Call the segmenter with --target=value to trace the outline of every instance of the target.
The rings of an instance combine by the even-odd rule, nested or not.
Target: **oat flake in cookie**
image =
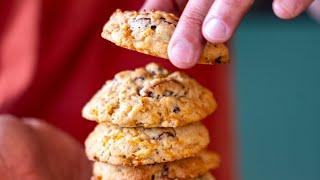
[[[114,79],[106,82],[105,84],[84,107],[82,113],[83,117],[90,120],[94,120],[100,123],[105,122],[116,124],[122,127],[135,127],[139,126],[146,127],[176,127],[185,125],[194,122],[202,120],[210,114],[214,112],[217,106],[216,102],[211,92],[202,86],[192,78],[181,72],[171,72],[152,62],[145,67],[133,70],[123,71],[115,75]]]
[[[105,25],[101,34],[103,38],[112,42],[119,46],[132,50],[151,55],[163,58],[168,59],[167,49],[171,37],[179,20],[180,19],[173,14],[160,11],[143,11],[139,12],[135,11],[122,11],[118,9],[110,18],[110,19]],[[227,46],[224,43],[214,44],[207,42],[198,62],[201,64],[214,64],[229,63],[229,54]]]
[[[132,167],[133,166],[118,166],[99,162],[95,162],[93,166],[93,174],[97,179],[106,180],[149,180],[178,179],[209,180],[204,178],[211,175],[208,171],[215,169],[219,166],[220,160],[218,155],[212,152],[207,151],[203,151],[198,154],[194,157],[184,159],[176,161],[165,163]]]
[[[174,128],[145,128],[141,127],[137,128],[124,128],[114,125],[102,123],[97,125],[94,131],[87,138],[85,143],[86,153],[89,159],[92,160],[116,165],[137,166],[158,163],[169,162],[194,156],[201,151],[206,148],[209,142],[209,135],[205,126],[198,122],[186,126]]]

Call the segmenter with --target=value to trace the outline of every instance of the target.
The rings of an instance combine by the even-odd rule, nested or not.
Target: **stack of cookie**
[[[210,138],[207,129],[200,121],[215,111],[217,105],[212,93],[187,75],[181,72],[171,72],[152,62],[145,67],[121,72],[115,75],[114,79],[107,81],[104,85],[85,106],[82,113],[84,118],[98,122],[98,124],[94,130],[88,137],[85,143],[88,158],[94,162],[93,179],[106,180],[168,180],[172,179],[205,180],[214,179],[208,171],[219,167],[219,158],[217,154],[206,150]]]

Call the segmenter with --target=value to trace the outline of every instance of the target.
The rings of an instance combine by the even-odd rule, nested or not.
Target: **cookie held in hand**
[[[119,46],[146,54],[168,59],[168,55],[167,51],[169,42],[178,22],[179,18],[173,14],[161,11],[143,11],[139,12],[135,11],[122,11],[118,9],[113,14],[104,26],[101,36],[105,39],[110,41]],[[220,64],[229,63],[229,54],[227,46],[223,43],[213,44],[209,42],[206,42],[202,53],[198,62],[200,64]]]

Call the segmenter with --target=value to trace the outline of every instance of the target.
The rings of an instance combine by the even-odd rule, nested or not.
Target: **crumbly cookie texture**
[[[134,167],[130,166],[117,166],[109,164],[99,162],[95,162],[93,166],[93,174],[97,179],[106,180],[147,180],[180,179],[204,179],[199,177],[204,177],[207,172],[218,167],[220,162],[219,156],[212,152],[204,151],[193,157],[184,159],[176,161],[165,163],[149,165],[139,166]]]
[[[120,177],[114,177],[114,179],[110,179],[109,176],[92,175],[94,176],[90,179],[93,180],[128,180],[128,179],[133,180],[217,180],[210,174],[212,173],[208,172],[207,173],[201,176],[194,178],[170,178],[166,177],[152,178],[152,177],[147,179],[139,178],[133,178],[131,177],[127,179],[124,179]]]
[[[175,128],[145,128],[141,127],[137,128],[124,128],[114,125],[102,123],[97,125],[95,129],[88,137],[85,143],[87,157],[91,160],[117,165],[129,165],[134,166],[158,163],[173,161],[194,156],[206,147],[209,142],[209,137],[207,129],[200,123],[194,123],[186,126]]]
[[[109,80],[105,84],[84,107],[82,113],[83,117],[90,120],[94,120],[98,122],[109,122],[124,127],[177,127],[201,120],[216,110],[217,104],[211,92],[202,86],[193,79],[181,72],[171,72],[154,63],[150,63],[144,68],[139,68],[132,71],[124,71],[116,74],[113,80]]]
[[[103,38],[112,42],[119,46],[132,50],[151,55],[163,58],[168,59],[167,51],[169,42],[178,22],[179,18],[173,14],[161,11],[143,11],[139,12],[135,11],[122,11],[118,9],[110,18],[110,19],[105,25],[101,34]],[[204,47],[204,49],[198,62],[201,64],[214,64],[229,63],[229,54],[227,46],[222,43],[214,44],[207,42]]]

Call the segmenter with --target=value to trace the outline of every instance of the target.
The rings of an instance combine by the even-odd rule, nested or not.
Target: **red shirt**
[[[38,117],[51,123],[70,134],[82,142],[96,124],[85,120],[81,117],[81,109],[94,93],[101,87],[105,80],[113,78],[113,75],[119,71],[142,66],[152,61],[159,63],[172,70],[177,70],[169,61],[141,54],[118,47],[104,40],[100,36],[103,25],[108,19],[110,15],[116,8],[127,9],[138,9],[143,2],[126,0],[116,1],[101,0],[89,1],[67,0],[35,0],[25,1],[13,0],[0,2],[0,21],[1,25],[0,32],[0,113],[8,113],[20,116]],[[198,65],[187,72],[201,83],[212,90],[219,104],[218,110],[204,121],[210,131],[212,142],[209,148],[218,151],[222,157],[222,165],[215,173],[217,179],[227,180],[234,179],[234,168],[235,158],[233,152],[234,146],[233,135],[232,106],[230,85],[231,69],[230,65],[220,65],[214,66]]]

